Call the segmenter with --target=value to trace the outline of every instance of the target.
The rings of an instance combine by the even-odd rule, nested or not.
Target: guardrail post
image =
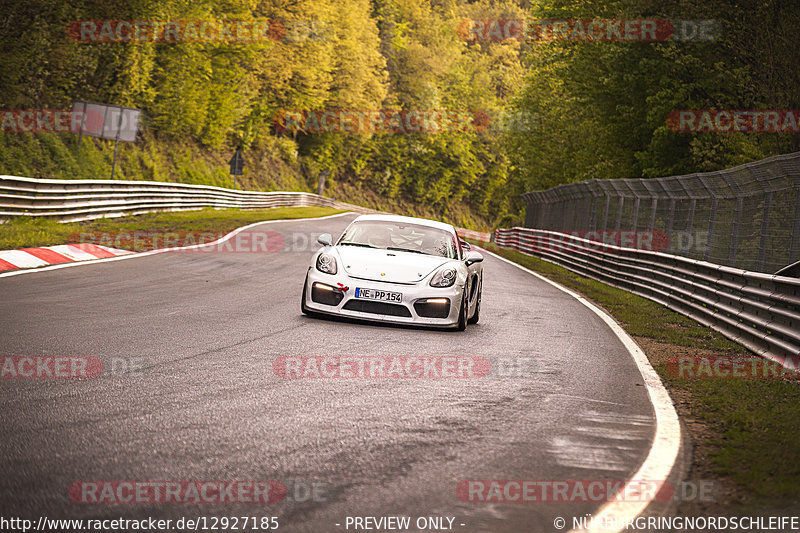
[[[709,217],[708,234],[707,247],[704,256],[704,260],[708,261],[710,256],[710,252],[713,246],[714,236],[714,228],[718,203],[717,197],[713,197],[712,201],[710,219]]]
[[[550,210],[549,216],[550,216],[547,227],[548,229],[558,231],[561,227],[560,223],[564,221],[557,215],[560,213],[563,215],[563,202],[559,199],[555,202],[554,209]]]
[[[574,231],[581,227],[582,217],[583,211],[579,208],[583,207],[578,203],[581,201],[576,198],[570,202],[573,208],[572,224],[572,228],[567,228],[568,231]]]
[[[533,193],[528,192],[522,195],[523,200],[524,200],[526,205],[525,216],[525,227],[534,227],[533,225],[534,211],[532,207],[532,199]]]
[[[722,172],[721,176],[730,188],[736,195],[736,204],[733,225],[731,235],[731,241],[729,249],[729,259],[728,257],[729,266],[736,267],[736,257],[743,207],[743,192],[737,181],[727,173]],[[748,168],[753,179],[757,181],[757,177],[753,173],[752,169]]]
[[[655,229],[655,223],[656,215],[657,211],[658,201],[656,197],[654,197],[651,202],[651,214],[649,224],[649,231],[652,233]]]
[[[796,201],[794,219],[790,248],[790,256],[789,263],[797,262],[798,258],[798,250],[800,247],[800,186],[796,186],[795,193],[796,191]]]
[[[736,200],[736,204],[730,248],[729,259],[730,266],[736,266],[736,257],[739,234],[743,205],[743,198],[739,196]]]
[[[676,199],[671,199],[669,205],[669,209],[666,230],[668,242],[672,243],[672,232],[674,223],[674,219],[676,204]]]
[[[580,183],[580,187],[575,190],[571,202],[575,208],[574,219],[572,230],[584,230],[588,229],[587,215],[590,215],[591,209],[590,207],[585,205],[587,201],[590,201],[590,196],[585,182]]]
[[[578,211],[576,207],[574,199],[566,195],[564,199],[563,211],[564,215],[562,218],[562,222],[561,231],[569,231],[569,226],[575,224],[575,218]]]
[[[764,203],[764,207],[761,226],[756,266],[756,270],[760,272],[763,270],[765,260],[766,250],[767,233],[769,228],[769,223],[772,200],[772,191],[768,191],[765,195]]]
[[[570,195],[570,202],[573,207],[572,222],[572,227],[568,229],[573,231],[579,228],[583,225],[583,215],[587,214],[583,204],[584,196],[580,190],[584,184],[578,183],[578,187]]]
[[[595,180],[590,180],[587,184],[592,195],[592,199],[590,221],[590,227],[586,228],[593,231],[597,231],[598,227],[598,211],[601,194],[597,192],[597,188]]]
[[[543,228],[547,225],[549,218],[550,211],[552,207],[551,203],[545,200],[543,193],[538,196],[537,200],[538,204],[540,210],[538,215],[538,224],[533,227],[539,228]]]
[[[560,231],[564,231],[568,230],[569,221],[570,219],[566,214],[570,211],[570,207],[573,207],[574,212],[574,206],[567,198],[562,199],[561,212],[565,215],[560,218],[561,223],[559,227]]]
[[[538,227],[541,228],[550,229],[554,229],[554,218],[552,214],[555,209],[557,204],[554,199],[547,199],[547,208],[543,216],[543,223]]]
[[[689,206],[689,211],[686,231],[688,236],[690,236],[693,230],[693,226],[696,208],[696,204],[697,202],[696,198],[691,198]]]

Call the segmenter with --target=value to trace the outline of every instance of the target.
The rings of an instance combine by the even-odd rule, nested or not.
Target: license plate
[[[394,302],[402,303],[402,293],[371,289],[360,288],[356,288],[355,293],[355,298]]]

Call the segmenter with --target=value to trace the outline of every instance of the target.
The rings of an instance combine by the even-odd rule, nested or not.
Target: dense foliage
[[[518,193],[591,178],[657,177],[726,168],[772,155],[800,150],[800,135],[784,133],[678,133],[667,127],[667,117],[673,110],[800,110],[800,38],[795,30],[800,24],[800,4],[795,0],[537,0],[531,8],[531,16],[538,19],[568,19],[589,16],[603,18],[691,20],[706,19],[715,21],[714,39],[648,43],[624,42],[587,43],[558,41],[536,44],[530,55],[529,75],[514,105],[535,115],[535,135],[509,135],[508,152],[513,162],[512,199],[519,207]]]
[[[402,208],[468,225],[506,225],[520,219],[519,193],[586,178],[654,176],[719,168],[798,148],[798,135],[677,133],[666,128],[666,116],[675,109],[800,109],[798,26],[800,7],[795,0],[569,0],[517,2],[506,0],[148,0],[10,0],[0,14],[0,109],[68,109],[76,99],[128,105],[145,111],[139,143],[121,148],[119,178],[172,180],[231,185],[225,162],[235,147],[243,148],[248,162],[242,182],[251,189],[286,188],[313,190],[319,172],[329,169],[328,194],[381,207]],[[722,29],[715,41],[650,43],[503,42],[469,42],[458,29],[465,19],[524,18],[622,18],[717,19]],[[90,20],[280,20],[288,32],[280,39],[257,42],[79,43],[67,34],[71,21]],[[382,134],[320,133],[276,128],[275,116],[283,111],[329,110],[478,110],[492,119],[491,127],[472,132]],[[80,150],[70,135],[6,133],[0,136],[0,172],[41,177],[106,178],[110,165],[111,143],[85,139]],[[501,122],[500,117],[526,118]]]

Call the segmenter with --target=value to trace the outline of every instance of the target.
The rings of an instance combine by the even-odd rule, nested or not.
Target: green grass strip
[[[157,233],[178,232],[205,232],[226,233],[243,226],[260,221],[321,217],[343,212],[344,211],[326,207],[287,207],[257,210],[221,209],[206,208],[201,210],[172,212],[158,212],[118,218],[102,218],[84,222],[68,223],[60,223],[52,219],[21,216],[13,218],[0,226],[0,250],[4,250],[82,242],[81,234],[104,234],[117,235],[142,231]],[[121,248],[129,248],[122,243]]]

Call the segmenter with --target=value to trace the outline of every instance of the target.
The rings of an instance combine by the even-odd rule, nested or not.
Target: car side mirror
[[[466,256],[465,261],[466,266],[470,266],[472,264],[481,262],[485,259],[480,253],[473,251],[469,251]]]
[[[325,233],[320,235],[317,239],[318,243],[324,246],[331,246],[332,242],[332,238],[331,234],[327,233]]]
[[[469,251],[471,249],[471,245],[467,242],[462,241],[461,244],[462,249]]]

